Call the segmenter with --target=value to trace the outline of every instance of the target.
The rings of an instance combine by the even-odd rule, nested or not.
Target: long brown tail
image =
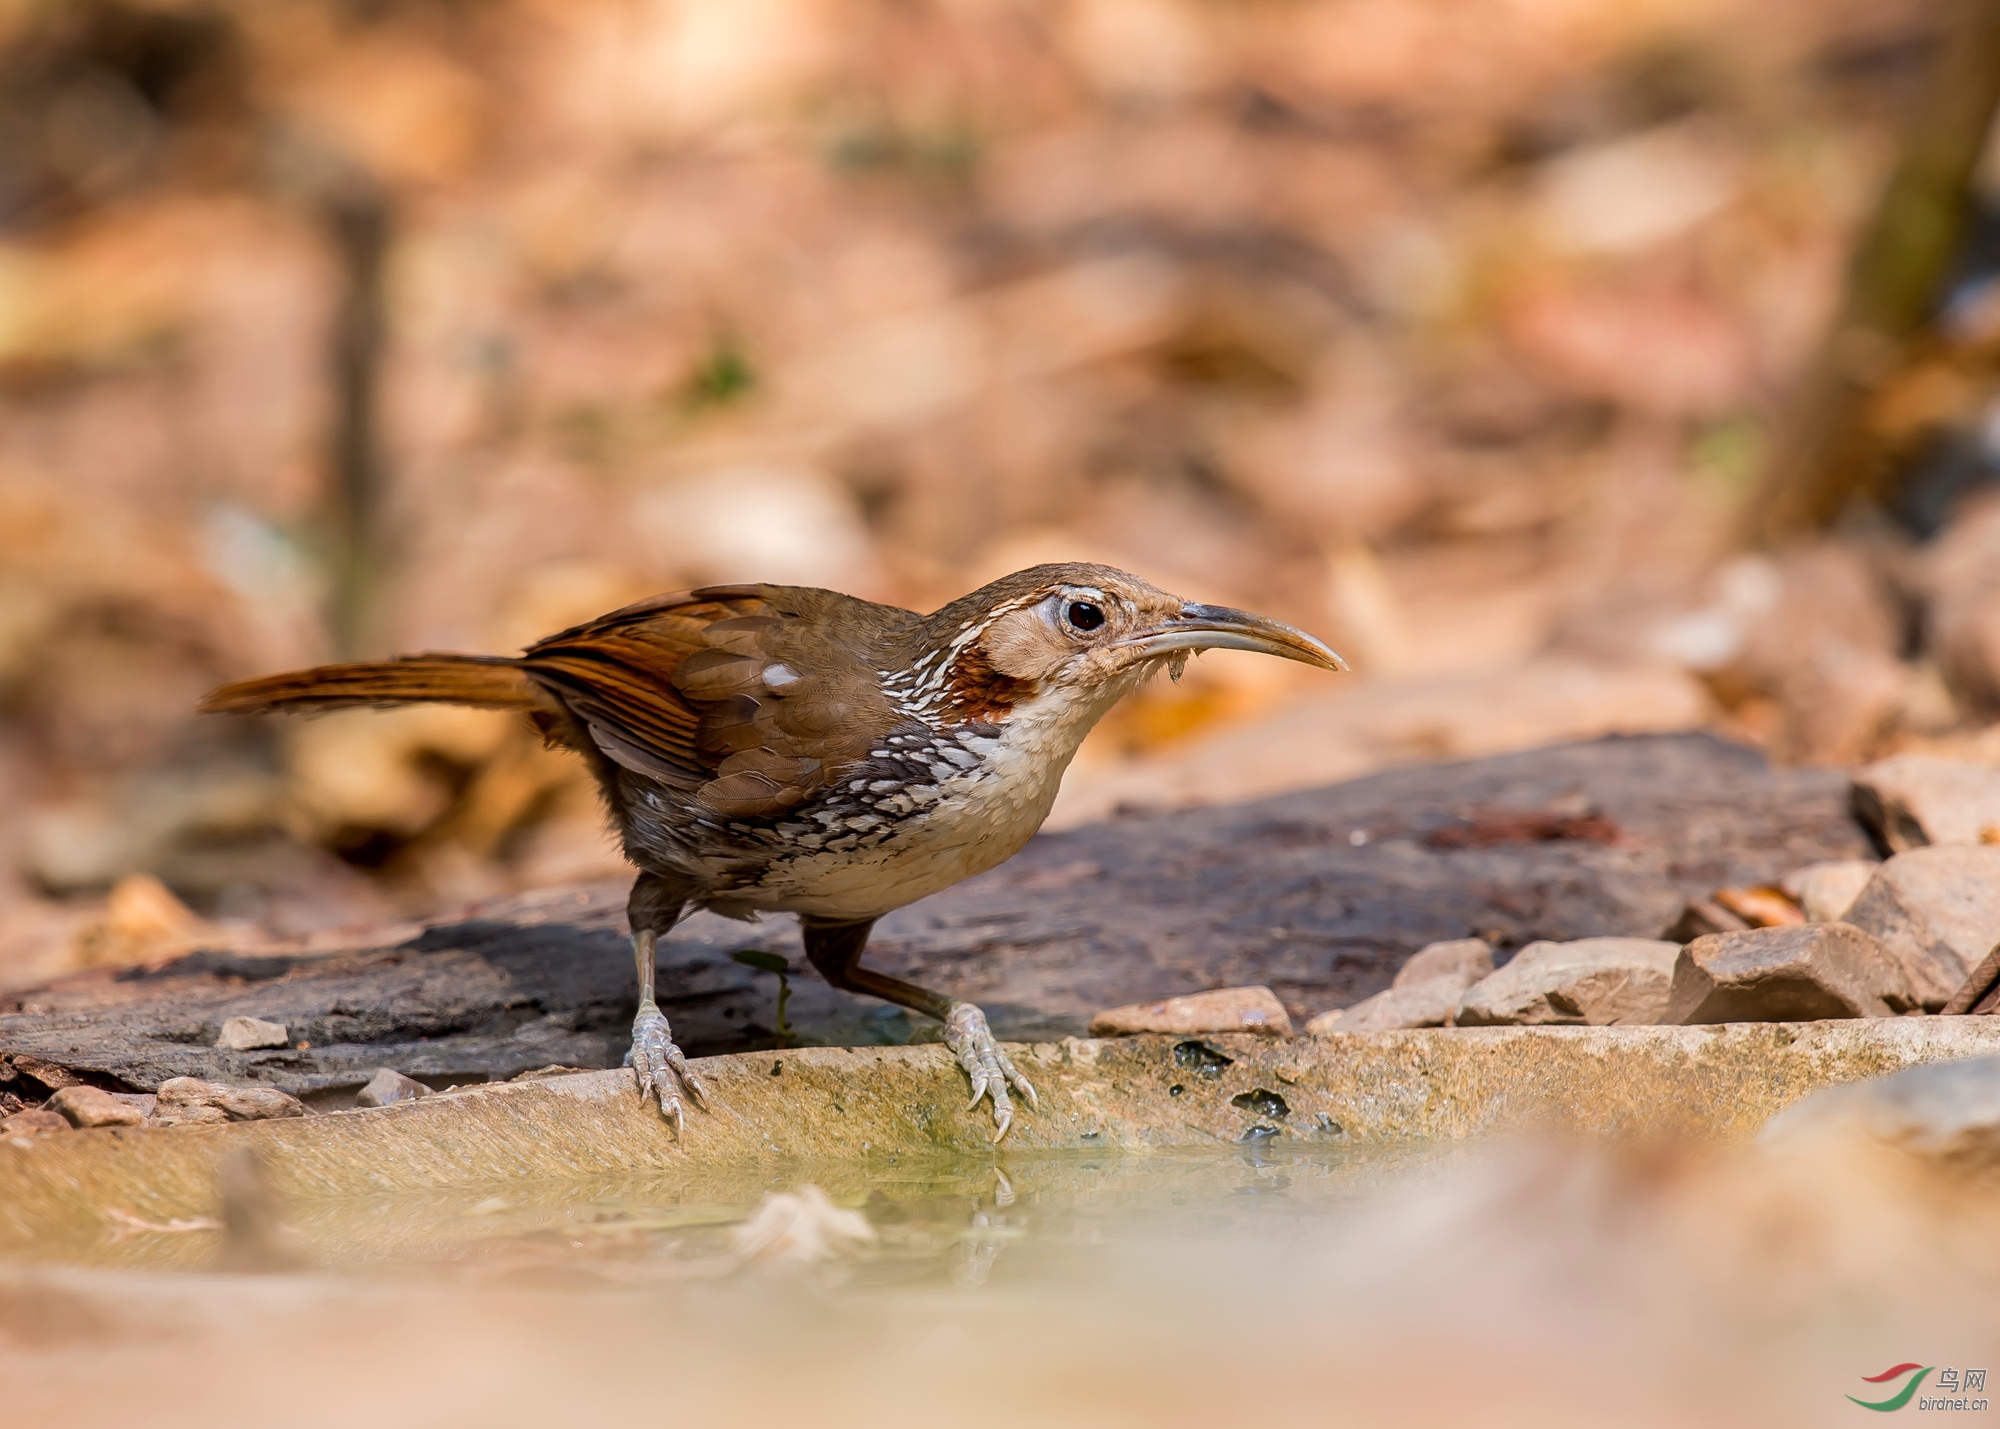
[[[445,654],[424,654],[385,662],[329,665],[228,684],[209,693],[197,707],[203,713],[321,712],[354,707],[433,702],[492,708],[535,709],[549,702],[513,663],[502,658]]]

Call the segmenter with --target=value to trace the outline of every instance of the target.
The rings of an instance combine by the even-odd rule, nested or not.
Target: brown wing
[[[748,819],[775,817],[813,797],[851,753],[865,752],[873,728],[853,699],[838,694],[867,672],[840,670],[839,648],[825,646],[792,597],[832,595],[783,587],[731,586],[658,596],[548,638],[527,650],[519,664],[561,702],[608,760],[686,793],[716,815]],[[872,674],[858,682],[873,690]]]

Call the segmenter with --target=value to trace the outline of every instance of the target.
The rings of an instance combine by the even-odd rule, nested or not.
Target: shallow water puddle
[[[1886,1153],[1841,1142],[1775,1159],[1746,1148],[1534,1141],[1406,1144],[1372,1151],[1309,1143],[881,1158],[704,1171],[700,1178],[504,1182],[443,1192],[221,1207],[231,1225],[283,1222],[266,1240],[296,1263],[288,1273],[207,1273],[247,1233],[105,1224],[32,1267],[0,1263],[0,1396],[8,1423],[193,1429],[282,1418],[293,1429],[462,1425],[491,1429],[618,1420],[784,1425],[1267,1424],[1818,1424],[1851,1407],[1843,1390],[1916,1352],[1939,1364],[1986,1365],[1995,1308],[1990,1199]]]
[[[718,1171],[697,1186],[637,1177],[567,1182],[525,1182],[416,1195],[340,1198],[266,1206],[251,1212],[282,1223],[284,1252],[297,1268],[539,1283],[632,1285],[723,1276],[766,1262],[830,1263],[840,1283],[860,1287],[1065,1278],[1115,1250],[1149,1242],[1215,1240],[1272,1244],[1319,1229],[1374,1188],[1465,1152],[1449,1146],[1343,1147],[1279,1143],[1149,1151],[1057,1151],[995,1157],[928,1155]],[[171,1229],[121,1214],[107,1219],[100,1237],[40,1246],[43,1259],[138,1268],[197,1269],[216,1262],[225,1216]],[[823,1210],[804,1209],[806,1246],[745,1247],[741,1235],[771,1195],[789,1205],[806,1186],[824,1191]],[[834,1227],[862,1228],[815,1251],[812,1218],[831,1212]]]
[[[435,1097],[406,1107],[213,1128],[57,1135],[0,1151],[0,1421],[172,1429],[283,1421],[292,1429],[644,1422],[861,1426],[1110,1423],[1713,1425],[1853,1422],[1848,1393],[1891,1364],[1986,1367],[2000,1304],[2000,1204],[1989,1183],[1852,1136],[1775,1148],[1745,1143],[1773,1112],[1820,1087],[1919,1062],[1994,1050],[1989,1018],[1892,1020],[1771,1028],[1495,1029],[1225,1045],[1210,1059],[1171,1039],[1027,1049],[1047,1083],[1044,1107],[1001,1152],[972,1137],[949,1068],[928,1049],[787,1054],[782,1082],[762,1059],[716,1059],[720,1110],[674,1140],[611,1072]]]

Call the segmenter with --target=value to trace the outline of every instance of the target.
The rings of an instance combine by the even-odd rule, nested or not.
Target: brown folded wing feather
[[[569,710],[598,750],[614,763],[685,792],[715,815],[751,820],[777,817],[818,794],[846,761],[861,756],[888,719],[871,671],[824,633],[802,603],[848,599],[825,592],[741,585],[656,597],[541,641],[523,655],[520,666]]]
[[[707,650],[707,627],[762,608],[764,601],[753,587],[727,587],[657,596],[541,640],[524,652],[519,665],[565,707],[599,750],[616,764],[690,792],[713,780],[717,761],[703,756],[695,746],[702,713],[675,684],[675,675],[689,658]]]

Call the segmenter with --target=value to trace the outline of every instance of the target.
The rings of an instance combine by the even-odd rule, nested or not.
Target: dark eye
[[[1106,617],[1103,611],[1097,604],[1081,601],[1074,601],[1067,606],[1065,614],[1068,623],[1075,629],[1082,632],[1088,632],[1096,630],[1104,625]]]

